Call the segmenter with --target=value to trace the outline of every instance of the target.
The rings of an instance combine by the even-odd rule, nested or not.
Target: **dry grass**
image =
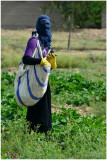
[[[76,39],[78,38],[93,39],[105,39],[106,37],[106,29],[78,29],[80,30],[76,30],[75,32],[72,32],[72,38]],[[10,30],[6,29],[5,31],[5,29],[1,29],[1,35],[4,37],[10,38],[14,38],[14,39],[23,37],[28,38],[30,37],[31,33],[31,32],[35,30],[35,28],[28,28],[30,29],[16,30]],[[62,40],[63,37],[66,41],[67,40],[68,34],[68,32],[64,32],[60,31],[62,32],[57,31],[53,32],[55,31],[52,31],[52,36],[53,38],[58,40]]]
[[[98,39],[105,39],[106,37],[106,30],[104,29],[78,29],[80,30],[76,30],[75,32],[72,32],[72,38],[75,39],[81,38],[90,39],[95,39],[93,40]],[[62,37],[66,40],[67,40],[68,34],[68,32],[53,32],[52,35],[52,37],[60,41],[61,39],[62,41]]]
[[[1,36],[5,37],[6,38],[15,39],[19,39],[23,37],[27,39],[30,38],[31,34],[32,31],[36,29],[30,28],[29,29],[17,30],[10,30],[6,29],[5,31],[5,29],[1,29]]]
[[[106,57],[105,52],[99,52],[94,54],[94,53],[90,51],[91,52],[82,52],[84,53],[76,52],[69,53],[63,52],[58,52],[57,61],[58,68],[90,68],[95,67],[96,69],[95,65],[99,65],[99,63],[103,63],[103,65],[106,60]]]
[[[83,65],[84,67],[85,62],[81,61],[81,63],[78,58],[80,57],[82,61],[82,57],[86,57],[87,52],[89,55],[93,54],[93,51],[91,50],[94,50],[94,53],[97,54],[104,53],[106,46],[105,40],[106,40],[105,34],[106,30],[104,29],[99,30],[97,29],[82,29],[84,30],[79,30],[72,33],[71,40],[71,53],[67,54],[68,53],[67,48],[68,32],[52,32],[52,36],[53,42],[52,40],[52,45],[56,51],[54,52],[58,53],[57,62],[59,67],[63,67],[61,66],[60,65],[60,58],[64,57],[67,55],[66,59],[67,61],[67,58],[69,63],[64,67],[69,67],[71,63],[71,58],[73,63],[72,65],[75,69],[75,64],[77,61],[77,64],[81,66]],[[2,68],[9,67],[18,67],[20,61],[24,53],[28,39],[32,36],[31,35],[32,30],[36,30],[32,28],[28,29],[20,30],[6,30],[2,29],[1,32],[1,54]],[[98,53],[95,53],[97,49]]]

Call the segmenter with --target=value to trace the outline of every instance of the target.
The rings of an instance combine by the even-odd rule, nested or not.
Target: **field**
[[[14,88],[13,84],[17,69],[18,66],[25,49],[27,41],[31,34],[32,29],[18,30],[3,30],[2,28],[1,33],[1,64],[2,68],[1,83],[1,158],[4,159],[51,159],[106,159],[106,91],[106,87],[105,83],[106,79],[105,73],[106,65],[106,44],[105,29],[100,30],[94,29],[87,30],[87,29],[76,31],[72,33],[71,42],[71,52],[67,52],[67,42],[68,32],[52,32],[53,40],[52,44],[57,54],[57,69],[51,71],[49,79],[51,88],[52,100],[52,121],[53,119],[52,141],[46,141],[44,134],[38,134],[32,131],[29,136],[28,129],[28,125],[25,119],[27,109],[24,107],[19,107],[16,102],[14,96]]]

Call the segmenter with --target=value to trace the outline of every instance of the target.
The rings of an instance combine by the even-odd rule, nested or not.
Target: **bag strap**
[[[39,37],[38,33],[36,31],[32,31],[32,37],[35,37],[37,40],[37,47],[36,47],[34,52],[32,56],[33,57],[35,57],[35,55],[38,48],[40,56],[39,58],[43,58],[42,51],[38,37]],[[52,49],[52,47],[48,50],[48,55]]]
[[[42,55],[42,51],[38,37],[38,33],[34,34],[33,33],[32,37],[36,38],[37,42],[37,47],[36,47],[32,56],[33,57],[35,57],[37,50],[39,50],[39,57],[40,55],[39,59],[40,58],[44,57]]]

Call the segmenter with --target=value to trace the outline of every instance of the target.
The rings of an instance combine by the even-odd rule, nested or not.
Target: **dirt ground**
[[[84,105],[77,107],[73,107],[72,105],[68,105],[66,104],[62,107],[67,108],[70,108],[78,110],[76,112],[82,115],[82,116],[86,116],[94,111],[93,110],[91,107],[89,107]],[[56,112],[57,113],[59,114],[60,112],[61,111],[57,109],[54,104],[51,105],[52,109],[52,113]],[[59,106],[61,107],[63,106]]]
[[[13,73],[18,71],[18,68],[12,68],[14,67],[10,68],[7,68],[1,69],[1,72],[8,72],[12,74],[15,74]]]

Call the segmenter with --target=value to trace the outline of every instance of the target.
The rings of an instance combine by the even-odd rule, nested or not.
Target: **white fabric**
[[[49,72],[45,72],[44,69],[50,71],[51,65],[46,65],[42,66],[39,64],[35,65],[24,65],[22,61],[21,64],[20,63],[19,68],[17,74],[15,78],[14,85],[15,97],[17,102],[19,106],[32,106],[38,102],[40,100],[38,99],[34,99],[34,97],[40,97],[42,98],[45,92],[46,92],[48,79],[50,73]],[[38,58],[42,57],[42,51],[39,42],[39,40],[37,40],[37,46],[34,52],[32,57]],[[42,87],[39,83],[36,77],[37,76],[41,84],[46,85]],[[27,78],[27,73],[28,75],[29,85],[28,85]],[[36,75],[35,77],[35,73],[34,66],[36,70]],[[30,93],[29,90],[28,86],[29,86],[31,91]],[[38,55],[38,49],[39,51],[40,57]],[[29,95],[32,94],[33,96]],[[20,81],[20,85],[19,83]]]

